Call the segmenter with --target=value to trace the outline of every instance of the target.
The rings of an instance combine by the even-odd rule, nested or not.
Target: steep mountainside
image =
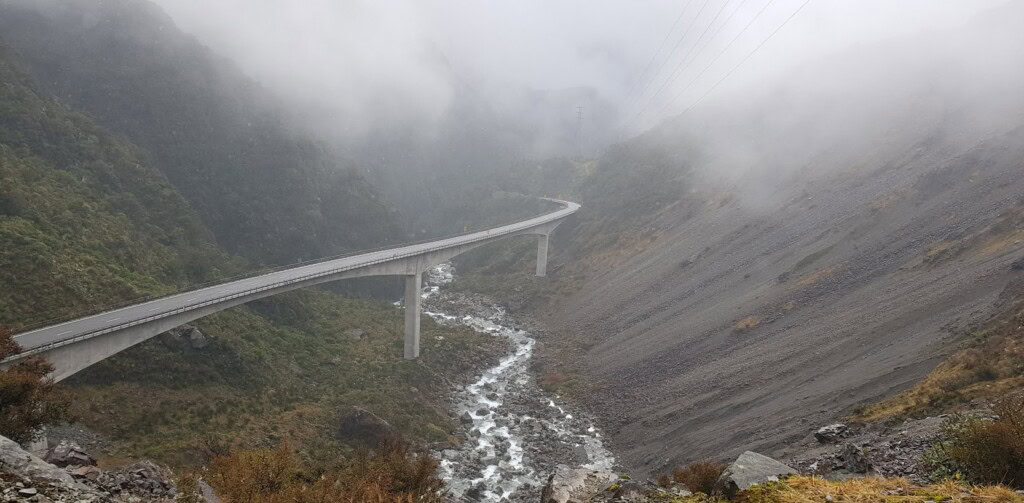
[[[211,235],[177,191],[157,171],[146,165],[135,147],[108,137],[86,117],[69,111],[65,107],[33,90],[26,76],[12,66],[5,49],[0,55],[0,198],[0,276],[4,286],[0,291],[0,322],[17,328],[31,323],[144,296],[169,293],[188,284],[202,282],[239,271],[243,264],[214,247]]]
[[[390,209],[361,175],[330,152],[291,127],[279,103],[232,65],[182,33],[161,10],[145,0],[89,1],[35,1],[11,0],[0,3],[0,34],[43,89],[74,108],[92,115],[100,125],[144,148],[147,161],[161,172],[189,201],[223,248],[259,262],[282,264],[376,246],[400,237]]]
[[[795,85],[767,87],[727,103],[712,103],[608,152],[579,190],[585,211],[561,231],[553,250],[569,247],[551,266],[574,293],[550,310],[547,319],[560,333],[548,342],[552,355],[561,352],[559,372],[581,374],[589,386],[576,394],[602,416],[628,467],[650,472],[706,457],[727,458],[748,448],[771,453],[818,424],[906,388],[928,373],[987,312],[1016,271],[1010,265],[1024,255],[1024,230],[1019,216],[1024,209],[1024,115],[1019,76],[995,62],[1024,58],[1024,40],[1010,22],[1002,22],[1005,29],[979,33],[971,27],[909,41],[904,52],[866,46],[793,72]],[[948,47],[941,57],[927,59],[914,47]],[[993,16],[1019,20],[1020,4]],[[968,48],[982,46],[989,52],[981,59]]]
[[[192,327],[159,336],[93,366],[60,384],[74,395],[73,406],[82,423],[66,431],[81,441],[83,424],[106,439],[93,454],[121,459],[144,455],[168,463],[192,465],[233,448],[274,445],[285,440],[308,457],[330,461],[365,441],[341,427],[356,406],[366,409],[400,429],[413,441],[446,441],[456,429],[443,401],[452,381],[471,366],[485,363],[499,342],[479,337],[467,329],[446,329],[424,321],[423,358],[416,362],[402,360],[402,313],[389,303],[348,299],[315,288],[266,299],[203,318]],[[5,50],[0,53],[0,323],[16,330],[52,318],[61,318],[145,296],[173,293],[195,284],[251,270],[251,263],[215,246],[212,233],[173,185],[129,142],[109,136],[88,117],[41,93]]]

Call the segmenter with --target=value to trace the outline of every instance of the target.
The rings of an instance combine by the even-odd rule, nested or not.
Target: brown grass
[[[754,328],[760,325],[763,321],[761,317],[756,315],[751,315],[744,318],[737,322],[734,328],[736,332],[741,332],[749,330]]]
[[[796,284],[801,287],[806,287],[814,285],[825,279],[833,276],[842,269],[843,264],[838,264],[826,267],[803,277]]]
[[[727,467],[727,465],[715,463],[708,461],[700,461],[681,468],[677,468],[673,470],[672,477],[675,482],[683,484],[691,491],[695,493],[703,493],[709,495],[714,492],[717,482],[722,473]]]
[[[303,464],[286,444],[273,449],[254,449],[216,458],[210,469],[209,480],[225,503],[440,503],[443,499],[439,494],[444,484],[437,477],[437,462],[425,455],[418,456],[411,452],[409,445],[397,440],[384,446],[375,453],[364,453],[354,460],[341,466],[324,470],[315,470]]]
[[[874,421],[947,411],[978,398],[987,399],[998,398],[1013,390],[1024,389],[1024,284],[1008,286],[1008,292],[1013,300],[1004,313],[975,335],[966,347],[954,353],[911,389],[869,407],[854,417],[855,421]],[[1013,288],[1020,288],[1021,292],[1016,292]]]
[[[1005,398],[997,403],[994,409],[997,419],[989,421],[977,418],[969,419],[957,428],[952,428],[946,433],[950,436],[943,448],[952,460],[965,469],[970,477],[977,482],[1003,484],[1024,489],[1024,394]]]
[[[840,503],[892,502],[921,503],[929,501],[959,503],[1004,502],[1023,502],[1024,497],[1003,486],[974,486],[954,481],[950,481],[928,486],[916,486],[901,478],[870,478],[833,482],[816,477],[794,476],[782,482],[758,486],[738,494],[736,501],[742,503],[815,503],[829,501]]]

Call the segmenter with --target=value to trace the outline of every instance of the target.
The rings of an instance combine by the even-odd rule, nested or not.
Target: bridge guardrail
[[[470,240],[400,253],[377,259],[326,270],[258,287],[164,311],[135,320],[92,331],[69,338],[34,346],[0,361],[5,363],[23,358],[59,347],[191,310],[291,284],[355,269],[479,241],[513,233],[568,216],[578,210],[578,205],[573,209],[575,203],[547,198],[540,198],[563,205],[562,209],[496,228],[459,234],[398,245],[382,247],[308,261],[250,273],[233,278],[208,283],[198,287],[162,296],[147,298],[141,302],[129,302],[116,307],[107,307],[102,310],[63,321],[65,323],[113,311],[137,304],[159,300],[198,291],[218,285],[226,284],[285,271],[392,249],[404,249],[429,243],[447,241],[461,237],[467,237],[484,232],[482,236]],[[30,330],[20,332],[16,337],[54,324],[48,323]]]

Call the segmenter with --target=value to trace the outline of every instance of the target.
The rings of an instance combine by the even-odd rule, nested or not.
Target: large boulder
[[[618,476],[614,472],[593,470],[582,468],[571,468],[565,465],[558,465],[542,491],[541,503],[564,503],[582,501],[587,501],[608,489],[611,484],[618,480]]]
[[[66,441],[61,441],[58,445],[46,452],[44,459],[47,462],[59,467],[78,466],[96,466],[96,460],[82,449],[77,443]]]
[[[865,454],[863,449],[851,443],[846,443],[839,454],[839,458],[848,472],[861,474],[866,473],[871,470],[872,466],[870,462]]]
[[[366,409],[359,407],[353,407],[341,416],[337,432],[339,439],[350,443],[362,445],[374,449],[397,435],[396,429],[388,422]]]
[[[4,471],[20,477],[25,477],[30,479],[62,484],[76,488],[79,484],[75,482],[70,474],[63,470],[22,449],[17,443],[0,435],[0,466],[3,466]]]
[[[840,423],[820,427],[814,434],[815,438],[821,443],[829,444],[830,443],[837,443],[842,438],[846,436],[849,430],[847,425]]]
[[[196,350],[204,348],[209,345],[210,339],[197,328],[191,325],[185,324],[167,331],[159,335],[159,340],[169,347],[176,349],[191,349]]]
[[[745,490],[755,485],[776,481],[788,475],[798,473],[794,469],[780,462],[768,457],[751,451],[747,451],[740,455],[722,474],[717,483],[719,490],[727,496],[731,498],[736,492]]]

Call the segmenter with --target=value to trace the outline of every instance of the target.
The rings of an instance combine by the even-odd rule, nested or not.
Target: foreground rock
[[[168,472],[152,462],[144,461],[121,469],[105,471],[93,466],[95,460],[74,443],[62,443],[47,454],[66,463],[66,468],[60,468],[24,450],[16,443],[0,435],[0,501],[120,503],[169,503],[175,501],[177,492]]]
[[[582,501],[592,501],[594,497],[607,491],[612,484],[619,478],[615,473],[607,471],[598,471],[581,468],[571,468],[565,465],[559,465],[549,479],[548,484],[542,489],[541,503],[564,503]]]
[[[17,443],[5,437],[0,436],[0,466],[5,474],[11,477],[57,485],[64,485],[70,487],[79,487],[70,474],[63,470],[22,449]]]
[[[788,475],[797,474],[796,470],[780,462],[768,457],[748,450],[742,454],[723,472],[718,481],[718,485],[723,493],[730,497],[739,491],[748,489],[755,485],[777,481]]]
[[[77,444],[73,442],[61,441],[58,445],[48,450],[44,458],[46,462],[58,467],[79,466],[96,466],[96,460],[88,454]]]

